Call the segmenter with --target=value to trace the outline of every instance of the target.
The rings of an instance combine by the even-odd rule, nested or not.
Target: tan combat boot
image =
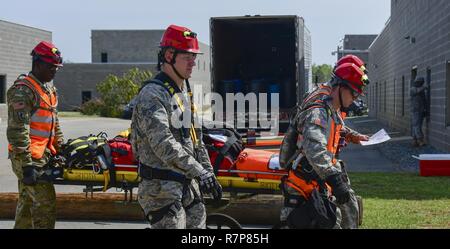
[[[424,139],[419,139],[418,142],[418,146],[421,147],[426,145],[426,143]]]

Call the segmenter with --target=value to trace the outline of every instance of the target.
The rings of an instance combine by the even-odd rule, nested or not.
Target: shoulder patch
[[[327,128],[327,122],[324,120],[320,118],[316,118],[313,122],[315,122],[313,123],[324,128]]]
[[[26,106],[24,102],[22,101],[18,102],[16,102],[11,104],[12,108],[15,110],[21,110],[25,108]]]

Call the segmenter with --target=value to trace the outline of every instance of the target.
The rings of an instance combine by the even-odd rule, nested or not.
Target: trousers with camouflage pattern
[[[206,209],[201,196],[197,182],[193,180],[188,184],[184,184],[174,181],[154,179],[150,180],[144,178],[139,185],[138,197],[138,201],[152,229],[202,229],[206,228]]]
[[[18,185],[19,195],[16,210],[14,229],[52,229],[55,227],[56,215],[56,198],[55,189],[53,183],[43,182],[39,182],[33,186],[27,186],[22,183],[22,162],[18,159],[11,158],[12,168],[18,179]]]

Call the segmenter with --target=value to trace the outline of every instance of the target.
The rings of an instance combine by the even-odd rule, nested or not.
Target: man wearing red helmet
[[[19,196],[16,212],[14,228],[54,228],[56,216],[55,201],[55,190],[52,182],[45,174],[50,157],[55,155],[63,142],[63,137],[58,120],[57,111],[57,96],[55,87],[49,83],[54,79],[57,69],[62,66],[62,58],[58,49],[52,43],[43,41],[38,44],[31,52],[32,60],[32,71],[27,75],[20,75],[11,88],[7,91],[8,109],[8,122],[7,133],[9,157],[12,163],[13,170],[18,178]]]
[[[368,69],[367,71],[366,66],[363,60],[356,56],[351,54],[347,55],[338,60],[334,69],[335,69],[339,66],[345,63],[352,63],[354,64],[361,69],[361,71],[365,73],[366,74],[368,74]]]
[[[158,229],[165,228],[206,228],[206,211],[203,201],[202,194],[211,194],[214,199],[221,199],[222,189],[214,174],[208,155],[202,140],[201,128],[193,122],[197,116],[189,81],[195,62],[197,54],[201,53],[195,33],[184,27],[170,25],[165,32],[160,43],[161,49],[158,56],[158,73],[155,78],[145,83],[137,97],[132,119],[132,125],[131,140],[134,152],[139,162],[139,174],[143,180],[139,185],[138,200],[152,228]]]
[[[357,228],[358,220],[358,204],[354,192],[350,187],[349,181],[342,163],[336,159],[336,155],[342,130],[346,133],[345,139],[350,142],[357,143],[368,140],[367,136],[358,133],[345,126],[341,113],[341,108],[345,108],[351,105],[353,101],[363,94],[364,88],[368,81],[367,77],[360,67],[352,63],[343,63],[335,68],[331,81],[321,85],[306,96],[293,117],[282,144],[280,154],[280,165],[289,170],[289,176],[282,178],[282,188],[285,199],[285,204],[281,212],[281,221],[291,228]],[[332,194],[335,198],[328,198]]]

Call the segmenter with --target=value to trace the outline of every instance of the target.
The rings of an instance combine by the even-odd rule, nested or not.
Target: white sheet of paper
[[[361,145],[365,146],[379,144],[387,141],[391,139],[391,138],[388,134],[384,129],[382,129],[369,138],[369,141],[361,141]]]

